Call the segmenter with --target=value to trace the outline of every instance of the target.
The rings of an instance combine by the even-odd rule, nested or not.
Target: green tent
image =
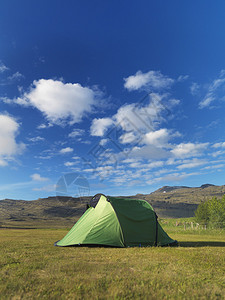
[[[157,246],[176,245],[178,242],[170,238],[161,227],[157,220],[157,216],[149,203],[143,200],[139,200],[119,198],[107,197],[102,194],[98,194],[93,197],[85,212],[63,239],[55,243],[56,246],[71,246],[86,245],[123,247],[142,246]]]

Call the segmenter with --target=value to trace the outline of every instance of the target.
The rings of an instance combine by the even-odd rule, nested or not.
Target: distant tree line
[[[215,228],[225,228],[225,195],[221,198],[223,199],[218,199],[215,197],[211,198],[213,199],[208,200],[203,203],[199,204],[197,209],[195,212],[195,217],[197,222],[201,224],[205,224],[209,226],[211,226]]]

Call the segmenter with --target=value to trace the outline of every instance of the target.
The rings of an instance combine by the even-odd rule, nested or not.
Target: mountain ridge
[[[41,198],[29,201],[23,200],[4,199],[0,200],[0,226],[21,226],[27,224],[40,227],[40,224],[44,224],[49,227],[54,227],[71,226],[82,214],[86,210],[86,205],[90,200],[92,196],[79,198],[68,197],[50,196],[47,198]],[[175,186],[164,186],[149,194],[139,194],[132,196],[123,197],[132,199],[136,198],[145,200],[151,204],[159,217],[166,218],[192,217],[199,203],[213,197],[221,198],[225,193],[225,185],[219,186],[208,184],[204,184],[199,187]]]

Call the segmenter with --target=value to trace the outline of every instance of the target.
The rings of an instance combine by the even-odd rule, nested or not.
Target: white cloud
[[[72,159],[77,160],[81,159],[80,158],[79,156],[73,156]]]
[[[109,139],[101,139],[99,143],[102,147],[103,146],[107,144],[108,140]]]
[[[153,179],[155,177],[156,178],[162,174],[171,173],[171,172],[175,172],[175,170],[163,168],[160,169],[154,172]]]
[[[80,129],[74,129],[68,136],[68,137],[73,138],[74,138],[84,135],[85,131],[86,130]]]
[[[46,139],[43,137],[38,136],[34,137],[27,139],[32,142],[38,142],[43,141]]]
[[[68,167],[74,166],[76,163],[77,162],[68,162],[70,161],[64,163],[64,165]]]
[[[145,159],[150,159],[157,160],[167,158],[170,156],[170,152],[167,151],[162,148],[157,147],[153,145],[146,145],[148,146],[139,147],[135,147],[130,151],[129,156],[130,158]]]
[[[135,75],[132,75],[126,78],[124,78],[125,82],[124,87],[130,91],[135,90],[137,90],[141,88],[145,88],[157,90],[168,88],[174,83],[174,80],[164,75],[159,71],[150,71],[146,73],[142,73],[142,71],[138,71]]]
[[[61,154],[65,154],[73,152],[73,148],[69,147],[67,147],[62,149],[58,152]]]
[[[195,168],[203,165],[207,163],[207,161],[206,160],[202,160],[194,158],[195,159],[189,160],[184,160],[182,164],[176,167],[180,170],[190,168]]]
[[[103,136],[104,134],[110,126],[114,123],[112,119],[110,118],[101,118],[97,119],[95,118],[92,122],[91,129],[90,127],[91,135],[94,136]]]
[[[168,174],[164,176],[156,178],[153,179],[148,182],[149,184],[153,184],[153,183],[162,181],[166,182],[171,181],[175,182],[180,181],[188,177],[192,176],[196,176],[201,174],[200,172],[186,173],[184,172],[180,173],[176,172],[174,173]]]
[[[148,99],[144,105],[141,103],[135,103],[123,106],[119,108],[117,112],[113,117],[117,126],[118,124],[125,131],[136,131],[136,132],[153,130],[159,123],[163,121],[161,114],[162,111],[166,110],[166,107],[162,104],[162,100],[167,96],[165,95],[160,95],[156,93],[151,93]]]
[[[125,159],[121,162],[125,163],[129,163],[127,164],[132,163],[137,161],[137,160],[133,158],[129,158]]]
[[[204,150],[208,147],[208,143],[200,143],[196,144],[192,143],[181,143],[177,145],[171,151],[171,152],[174,156],[179,158],[192,157],[201,155]]]
[[[199,103],[199,107],[202,108],[208,107],[216,98],[212,93],[208,93],[210,94],[207,94],[205,98]]]
[[[5,159],[0,159],[0,166],[2,167],[7,166],[8,163],[7,162]]]
[[[124,185],[124,183],[127,184],[127,178],[123,177],[116,177],[112,179],[112,182],[117,186]]]
[[[171,152],[162,148],[169,148],[173,147],[167,142],[172,138],[181,135],[177,132],[173,132],[165,128],[155,130],[161,122],[165,121],[164,117],[162,117],[162,112],[169,109],[162,104],[162,100],[168,95],[160,95],[156,93],[151,93],[145,103],[134,103],[120,107],[117,112],[111,118],[93,119],[91,130],[92,135],[103,136],[108,127],[114,125],[116,131],[119,136],[119,142],[122,144],[130,144],[134,143],[137,145],[144,145],[146,146],[136,147],[128,150],[131,156],[138,158],[155,159],[167,158],[171,156]],[[173,101],[168,105],[170,106],[179,104],[179,100],[173,99],[169,99]]]
[[[180,75],[177,79],[178,82],[182,82],[188,79],[189,77],[189,75]]]
[[[208,166],[203,168],[203,170],[209,170],[212,169],[210,170],[216,169],[220,169],[225,167],[225,164],[217,164],[219,165]]]
[[[124,134],[120,136],[120,142],[123,144],[131,143],[135,141],[137,138],[137,136],[133,133],[135,132],[129,131],[131,132],[124,133]]]
[[[179,105],[181,101],[178,99],[170,99],[169,102],[170,106],[174,106]]]
[[[2,73],[10,69],[7,67],[0,61],[0,73]]]
[[[0,114],[0,162],[0,166],[4,166],[7,165],[8,161],[14,159],[12,158],[18,154],[22,154],[26,146],[22,143],[17,143],[16,139],[16,135],[18,134],[19,129],[19,125],[15,119],[14,118],[7,115]]]
[[[161,167],[165,164],[164,163],[163,161],[154,161],[156,162],[152,162],[148,164],[148,168],[151,169],[159,167]]]
[[[12,74],[7,76],[8,75],[4,74],[1,79],[0,82],[0,86],[5,86],[13,84],[18,81],[19,81],[25,77],[18,71]],[[5,72],[6,71],[11,70],[7,67],[0,61],[0,74]],[[0,99],[6,103],[10,103],[13,101],[5,97],[3,97]],[[22,89],[22,87],[18,87],[18,90],[21,91]]]
[[[211,147],[216,148],[225,148],[225,142],[219,142],[221,143],[216,143]]]
[[[138,162],[134,162],[130,164],[129,167],[137,169],[135,168],[139,168],[138,169],[142,167],[142,165]]]
[[[49,179],[50,178],[42,177],[41,176],[41,175],[37,173],[33,174],[29,177],[31,177],[33,181],[40,181],[38,182],[48,181]]]
[[[50,80],[41,79],[33,82],[33,85],[28,92],[24,93],[21,97],[14,100],[17,104],[28,106],[32,106],[36,108],[41,111],[48,120],[52,123],[61,124],[67,120],[72,124],[80,122],[86,113],[92,112],[94,105],[97,105],[98,101],[102,96],[102,94],[99,90],[86,87],[82,87],[80,84],[64,83],[60,81],[49,79]]]
[[[168,141],[172,136],[167,128],[163,128],[156,131],[151,131],[146,134],[145,135],[143,141],[145,144],[149,145],[153,145],[159,147],[164,147],[168,146]]]
[[[10,76],[8,76],[7,80],[12,81],[10,82],[23,79],[24,77],[21,73],[17,71],[17,72],[13,74]]]
[[[148,172],[148,171],[153,169],[162,167],[164,165],[164,161],[159,161],[161,160],[155,161],[154,161],[147,163],[142,163],[137,159],[128,159],[126,162],[126,160],[122,162],[129,163],[128,167],[136,169],[136,173],[135,174],[133,169],[132,172],[132,174],[128,174],[129,178],[140,178],[141,175],[143,180],[144,178],[144,173]]]
[[[105,178],[109,176],[113,173],[114,169],[112,166],[105,166],[101,167],[86,169],[82,170],[85,172],[91,173],[95,173],[93,174],[96,175],[102,178]]]
[[[51,123],[45,124],[44,123],[40,124],[37,128],[38,129],[42,129],[49,128],[53,126]]]
[[[200,86],[200,85],[195,82],[193,82],[190,87],[191,94],[194,96],[198,94]]]
[[[216,156],[224,155],[225,153],[225,151],[218,150],[220,151],[217,151],[213,153],[212,154],[213,157],[218,157]]]
[[[219,78],[215,79],[209,86],[208,90],[205,97],[204,98],[199,104],[199,107],[202,108],[209,107],[213,101],[218,100],[224,99],[225,81],[225,73],[223,69],[220,73],[220,74]]]
[[[134,103],[126,105],[121,106],[114,115],[110,118],[106,118],[94,119],[91,126],[91,135],[98,136],[103,136],[109,127],[113,125],[116,127],[117,133],[121,129],[126,132],[124,134],[121,132],[121,137],[120,139],[121,143],[132,143],[135,139],[139,140],[143,134],[155,129],[161,122],[165,121],[163,116],[163,112],[167,113],[167,118],[172,115],[168,107],[161,102],[169,95],[163,94],[161,95],[157,93],[151,93],[144,103]],[[167,102],[169,106],[173,106],[179,104],[179,100],[175,99],[171,99]]]

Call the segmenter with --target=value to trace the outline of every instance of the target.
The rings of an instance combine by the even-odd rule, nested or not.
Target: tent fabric
[[[141,200],[121,199],[109,198],[112,205],[117,214],[118,219],[120,223],[123,233],[125,244],[127,246],[151,245],[152,247],[155,243],[156,239],[156,227],[157,223],[155,214],[152,208],[148,202]]]
[[[157,216],[149,203],[143,200],[128,199],[120,198],[107,197],[102,194],[98,194],[93,197],[94,201],[94,206],[90,206],[63,239],[55,243],[56,246],[98,245],[103,246],[122,247],[145,246],[158,246],[173,245],[177,243],[168,236],[157,221]]]

